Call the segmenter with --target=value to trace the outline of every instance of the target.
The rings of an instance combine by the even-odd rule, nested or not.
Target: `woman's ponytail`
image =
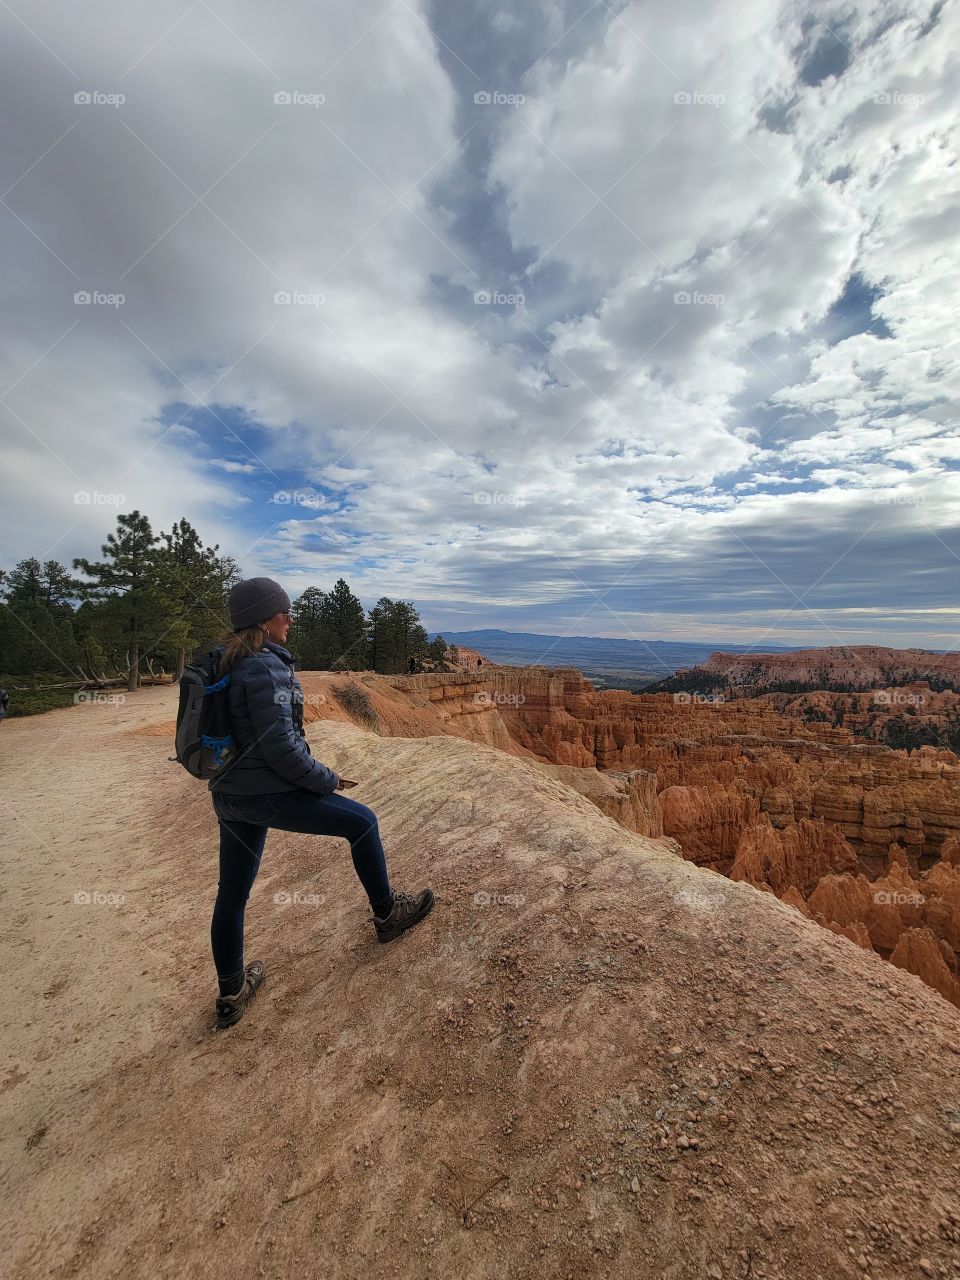
[[[266,634],[261,625],[252,625],[236,631],[226,631],[218,640],[224,647],[219,666],[222,672],[230,671],[242,658],[257,653],[263,649],[266,638]]]

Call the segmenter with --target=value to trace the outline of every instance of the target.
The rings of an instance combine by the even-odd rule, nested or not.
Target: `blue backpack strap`
[[[220,768],[224,762],[224,754],[234,746],[233,738],[229,736],[221,737],[216,737],[208,735],[201,735],[201,746],[212,750],[214,754],[214,766]]]

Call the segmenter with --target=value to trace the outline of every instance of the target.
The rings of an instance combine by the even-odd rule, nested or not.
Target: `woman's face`
[[[262,628],[269,639],[275,643],[284,644],[292,621],[290,613],[285,612],[279,612],[261,623]]]

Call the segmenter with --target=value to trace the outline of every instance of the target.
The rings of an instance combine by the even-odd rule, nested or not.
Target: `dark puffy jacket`
[[[212,779],[209,784],[210,791],[233,795],[274,793],[302,788],[320,794],[331,794],[340,781],[338,774],[313,758],[303,733],[303,692],[294,670],[294,659],[286,648],[267,640],[263,651],[243,658],[231,669],[228,702],[231,730],[241,755],[223,777]]]

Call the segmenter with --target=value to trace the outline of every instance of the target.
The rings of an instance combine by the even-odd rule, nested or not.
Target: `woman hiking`
[[[349,840],[354,867],[370,902],[377,939],[384,944],[427,916],[435,899],[429,887],[414,896],[391,890],[376,815],[369,807],[336,793],[355,784],[314,759],[303,733],[303,696],[291,653],[284,647],[291,620],[289,596],[276,581],[261,577],[238,582],[227,597],[231,626],[218,643],[221,674],[229,674],[228,711],[238,753],[235,763],[209,784],[220,832],[220,878],[211,927],[211,940],[220,993],[216,1003],[217,1026],[222,1029],[240,1021],[247,1003],[265,979],[265,966],[259,960],[243,965],[244,907],[260,865],[268,828],[341,837]]]

